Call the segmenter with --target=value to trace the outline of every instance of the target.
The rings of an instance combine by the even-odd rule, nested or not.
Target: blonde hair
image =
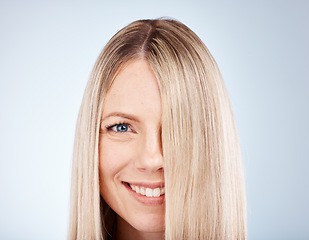
[[[194,32],[178,21],[162,19],[142,20],[131,23],[114,35],[102,51],[95,64],[85,91],[77,123],[73,159],[71,195],[71,209],[68,239],[106,239],[114,219],[114,213],[100,196],[99,177],[99,161],[98,152],[100,123],[104,99],[116,76],[128,61],[140,58],[147,60],[152,68],[157,79],[161,94],[162,104],[162,142],[164,165],[166,213],[165,218],[165,239],[246,239],[246,209],[243,170],[237,133],[229,100],[217,64],[206,47]]]

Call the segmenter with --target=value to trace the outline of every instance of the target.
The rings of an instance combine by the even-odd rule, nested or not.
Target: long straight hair
[[[99,131],[105,96],[117,75],[129,60],[144,59],[149,63],[157,79],[160,90],[162,103],[162,143],[164,163],[165,193],[165,239],[246,239],[246,208],[243,170],[238,137],[228,96],[217,65],[207,48],[194,32],[178,21],[166,19],[142,20],[133,22],[115,34],[102,51],[95,64],[86,88],[77,122],[73,160],[71,194],[71,209],[68,239],[107,239],[115,218],[115,214],[100,195],[99,167]]]

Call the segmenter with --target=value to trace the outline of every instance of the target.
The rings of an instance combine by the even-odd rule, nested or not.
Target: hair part
[[[107,44],[96,61],[85,91],[76,128],[73,161],[71,195],[71,210],[69,230],[69,239],[106,239],[111,230],[115,215],[100,195],[99,178],[99,134],[101,117],[105,97],[117,75],[129,61],[140,58],[147,60],[154,72],[160,89],[162,104],[162,142],[164,165],[166,213],[165,218],[165,239],[246,239],[246,208],[243,171],[238,137],[228,96],[217,64],[204,44],[190,29],[178,21],[165,19],[135,21],[116,33]]]

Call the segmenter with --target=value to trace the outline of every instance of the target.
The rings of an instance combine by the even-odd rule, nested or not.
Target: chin
[[[150,233],[154,233],[163,232],[165,229],[164,215],[160,215],[156,214],[157,215],[145,215],[147,216],[136,215],[127,222],[135,229],[140,232]]]
[[[143,222],[135,224],[133,226],[135,229],[141,232],[163,232],[165,229],[164,222],[159,222],[159,223],[154,221],[151,221],[147,222]]]

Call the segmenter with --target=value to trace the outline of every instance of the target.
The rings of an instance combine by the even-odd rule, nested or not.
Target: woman
[[[246,217],[243,172],[236,130],[228,97],[216,63],[202,41],[187,27],[178,21],[160,19],[135,21],[118,32],[106,45],[95,64],[84,95],[77,124],[74,151],[71,197],[71,210],[69,232],[69,239],[246,239]]]

